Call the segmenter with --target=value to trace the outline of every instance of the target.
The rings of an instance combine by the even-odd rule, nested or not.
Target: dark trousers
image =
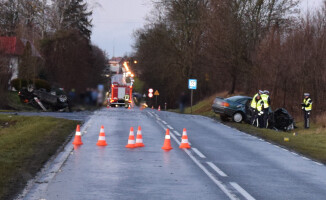
[[[268,116],[269,108],[264,108],[266,109],[263,109],[264,114],[263,115],[263,128],[268,128]]]
[[[250,124],[253,125],[255,124],[255,120],[257,119],[257,110],[251,107],[250,106],[249,110],[251,118],[250,119]]]
[[[304,111],[304,127],[306,128],[310,128],[310,117],[311,111]]]
[[[258,118],[257,122],[258,120],[257,127],[262,128],[264,128],[263,124],[264,126],[264,114],[258,114]]]

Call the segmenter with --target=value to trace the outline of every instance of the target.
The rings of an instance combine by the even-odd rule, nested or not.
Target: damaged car
[[[23,103],[31,105],[36,108],[41,109],[44,111],[49,111],[47,110],[56,111],[71,111],[70,107],[70,103],[68,98],[66,94],[65,94],[63,90],[53,90],[49,92],[43,88],[35,90],[32,86],[28,86],[27,88],[23,88],[19,91],[18,95],[20,99]]]
[[[216,97],[212,105],[212,108],[215,113],[220,115],[221,121],[226,121],[230,119],[235,122],[239,123],[243,121],[247,123],[250,123],[251,116],[251,112],[249,112],[249,107],[251,103],[252,97],[246,96],[233,96],[228,98]],[[293,117],[289,113],[285,108],[279,108],[274,111],[270,108],[269,111],[269,128],[279,130],[288,131],[294,129],[295,126]]]

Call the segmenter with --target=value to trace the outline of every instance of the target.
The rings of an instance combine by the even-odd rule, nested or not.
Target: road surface
[[[20,199],[45,199],[49,200],[64,199],[175,199],[181,200],[192,199],[284,199],[326,199],[326,166],[257,138],[241,132],[206,117],[173,113],[146,109],[142,111],[138,109],[110,108],[105,108],[94,113],[82,127],[82,140],[84,145],[74,149],[71,142],[66,146],[64,151],[60,153],[26,189]],[[137,126],[141,126],[145,148],[126,149],[130,127],[134,127],[136,133]],[[178,149],[183,128],[187,128],[188,137],[192,147],[188,150]],[[172,148],[171,152],[162,150],[166,128],[170,128]],[[108,146],[102,147],[96,146],[101,125],[104,126]]]

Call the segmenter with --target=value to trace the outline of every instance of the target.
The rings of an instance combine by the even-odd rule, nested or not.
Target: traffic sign
[[[160,95],[157,89],[154,94],[156,96]]]
[[[153,93],[154,90],[151,88],[147,91],[150,93]]]
[[[153,93],[149,93],[148,96],[150,98],[154,97],[153,96]]]
[[[197,79],[189,79],[188,82],[188,89],[195,90],[193,89],[197,89]]]

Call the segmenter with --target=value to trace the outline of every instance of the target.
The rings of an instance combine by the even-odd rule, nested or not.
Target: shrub
[[[33,81],[29,80],[22,79],[16,78],[18,79],[13,79],[11,82],[11,86],[15,88],[16,90],[20,90],[21,88],[26,87],[30,84],[33,84]],[[38,89],[43,88],[49,91],[51,88],[51,87],[50,83],[44,80],[40,79],[36,79],[34,80],[35,84],[35,88]]]

